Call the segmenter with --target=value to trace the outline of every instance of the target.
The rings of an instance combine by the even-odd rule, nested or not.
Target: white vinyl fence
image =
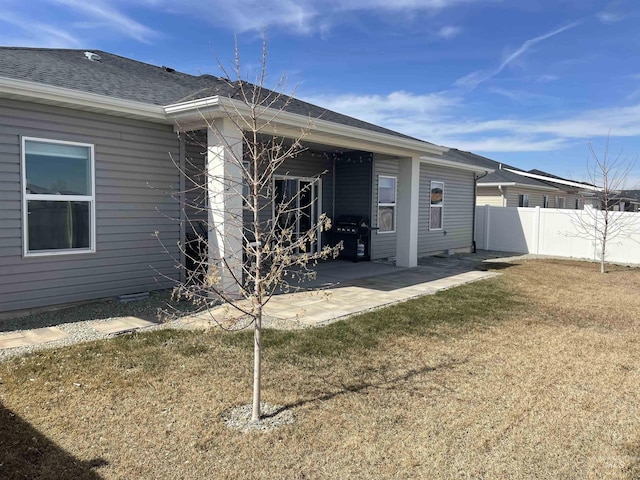
[[[593,211],[576,210],[503,207],[479,206],[476,211],[475,240],[478,249],[586,259],[600,261],[600,244],[594,237],[594,229],[588,228],[591,234],[585,231],[585,225],[594,225]],[[616,219],[617,224],[624,226],[623,231],[613,238],[609,237],[607,244],[606,260],[610,262],[629,264],[640,264],[640,213],[624,212],[610,212]],[[594,212],[601,216],[602,212]]]

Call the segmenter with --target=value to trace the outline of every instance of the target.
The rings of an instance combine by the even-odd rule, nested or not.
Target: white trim
[[[601,191],[602,189],[598,187],[591,185],[584,184],[577,182],[566,180],[558,179],[541,175],[524,172],[507,168],[504,168],[504,170],[526,177],[550,182],[574,187],[581,189],[593,191]]]
[[[444,230],[444,208],[445,198],[444,194],[445,188],[445,182],[440,180],[430,180],[429,199],[429,231],[440,231]],[[433,188],[433,183],[442,185],[442,200],[440,205],[436,205],[434,206],[431,202],[431,195]],[[440,208],[440,220],[441,226],[438,228],[431,228],[431,208]]]
[[[171,123],[166,117],[163,107],[142,102],[128,100],[66,88],[48,85],[41,83],[0,77],[0,91],[5,97],[25,99],[39,103],[57,104],[62,106],[79,108],[84,110],[117,112],[133,118],[141,118],[163,123]]]
[[[478,173],[491,173],[495,172],[495,169],[488,168],[470,164],[466,164],[449,160],[427,156],[420,156],[420,162],[440,166],[461,170],[470,171]]]
[[[394,212],[393,215],[393,230],[387,231],[383,231],[378,228],[376,231],[377,234],[389,234],[396,233],[397,227],[397,215],[398,193],[398,177],[390,175],[378,175],[376,193],[376,224],[379,228],[379,207],[393,207]],[[394,203],[380,203],[380,178],[388,178],[394,180]]]
[[[96,112],[116,113],[126,117],[142,119],[167,124],[178,124],[193,130],[194,125],[184,123],[198,121],[200,128],[204,128],[203,114],[213,118],[226,116],[225,111],[245,115],[249,113],[249,107],[237,100],[219,96],[215,96],[163,106],[129,100],[36,82],[0,77],[0,97],[24,99],[38,103],[58,105],[64,107]],[[312,126],[312,133],[325,134],[341,137],[345,140],[363,141],[406,151],[439,155],[450,149],[423,141],[374,131],[289,112],[278,112],[277,110],[265,108],[261,114],[272,123],[275,119],[280,126],[274,126],[276,132],[280,130],[283,136],[282,126],[298,129]],[[443,161],[443,165],[464,169],[469,168],[455,162]],[[471,167],[475,171],[490,171]],[[428,162],[433,163],[433,158]]]
[[[23,257],[36,257],[96,253],[96,219],[95,166],[95,152],[93,144],[23,136],[20,140],[21,148],[21,179],[22,221],[22,243]],[[79,146],[88,148],[90,153],[91,185],[91,195],[60,195],[26,194],[27,183],[26,172],[26,141],[33,142]],[[28,232],[28,200],[41,201],[73,201],[89,203],[89,248],[84,248],[41,250],[30,252],[28,248],[29,243]]]
[[[542,186],[532,185],[514,182],[492,182],[482,183],[478,182],[477,185],[479,187],[496,187],[517,186],[523,188],[527,188],[535,190],[552,191],[559,191],[560,189],[556,187],[548,186]]]
[[[264,107],[258,114],[264,118],[264,126],[274,122],[298,129],[312,128],[312,133],[322,133],[375,143],[379,143],[386,146],[396,147],[425,154],[442,154],[450,149],[422,141],[373,131],[298,114]],[[219,96],[213,96],[192,101],[173,104],[163,107],[168,119],[176,120],[179,124],[185,122],[203,122],[204,117],[226,116],[230,113],[243,116],[251,113],[248,106],[242,102],[237,100]],[[274,131],[282,131],[279,127]],[[186,128],[192,128],[191,124]]]

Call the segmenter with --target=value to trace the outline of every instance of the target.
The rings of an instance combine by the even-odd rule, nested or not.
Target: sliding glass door
[[[292,241],[296,241],[317,224],[320,209],[321,195],[321,180],[317,179],[301,177],[285,177],[275,176],[274,181],[274,187],[273,218],[278,224],[283,229],[292,227],[293,232]],[[313,243],[307,242],[304,249],[312,254],[321,248],[321,239],[319,234]]]

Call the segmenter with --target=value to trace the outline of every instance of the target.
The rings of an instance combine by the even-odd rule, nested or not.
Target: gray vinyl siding
[[[554,197],[559,193],[552,191],[545,191],[517,186],[511,186],[506,188],[505,198],[506,198],[506,207],[519,207],[519,195],[524,194],[529,194],[529,207],[537,207],[535,206],[543,207],[544,203],[544,195],[549,195],[549,206],[554,208]]]
[[[505,206],[504,203],[504,199],[498,187],[485,187],[477,186],[477,205],[480,206],[488,205],[492,206],[501,207]]]
[[[474,187],[474,173],[425,164],[421,164],[420,173],[418,236],[418,257],[454,249],[470,249],[472,242]],[[430,181],[444,181],[443,230],[429,230],[430,201]]]
[[[179,238],[179,202],[170,195],[179,187],[179,174],[170,157],[179,159],[179,142],[170,125],[163,125],[5,99],[0,99],[0,312],[80,301],[169,287],[173,282],[162,277],[177,278],[174,260],[178,254],[176,244]],[[20,136],[88,143],[95,146],[96,253],[24,258],[22,254],[22,228],[20,162]],[[157,231],[164,248],[153,235]]]
[[[378,177],[381,175],[398,177],[399,169],[399,162],[397,158],[378,154],[374,154],[372,188],[373,195],[372,208],[372,225],[377,228],[378,198]],[[371,254],[372,260],[391,258],[396,257],[397,245],[397,237],[396,233],[380,233],[373,231],[371,241]]]

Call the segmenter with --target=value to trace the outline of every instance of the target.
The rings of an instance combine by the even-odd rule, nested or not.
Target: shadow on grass
[[[285,405],[273,412],[263,416],[266,418],[274,417],[285,411],[304,406],[310,403],[321,401],[327,401],[345,395],[359,393],[366,390],[373,389],[389,390],[394,388],[399,383],[408,381],[414,377],[423,374],[453,367],[465,363],[466,359],[462,361],[456,361],[444,362],[434,366],[426,366],[416,369],[411,369],[405,374],[388,378],[384,378],[380,381],[376,382],[363,382],[348,384],[333,385],[336,390]]]
[[[61,448],[9,409],[6,409],[0,401],[0,479],[46,479],[57,480],[76,479],[97,480],[103,478],[92,470],[108,464],[104,459],[95,459],[87,462],[79,460]]]

